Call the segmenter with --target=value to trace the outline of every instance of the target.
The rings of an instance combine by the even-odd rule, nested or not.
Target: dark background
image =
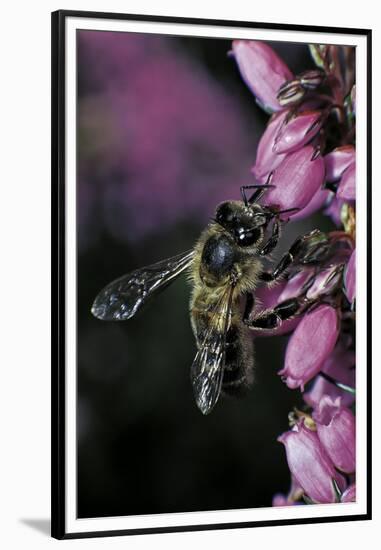
[[[242,400],[221,399],[210,416],[203,417],[194,402],[188,374],[196,351],[188,314],[190,287],[183,276],[132,320],[124,323],[103,323],[89,314],[93,299],[104,285],[126,272],[191,248],[214,211],[215,205],[222,200],[239,198],[239,185],[254,182],[249,168],[254,164],[256,145],[268,118],[258,107],[239,75],[234,59],[227,57],[230,41],[82,31],[78,35],[78,376],[78,517],[111,516],[270,506],[274,493],[288,491],[289,475],[283,446],[275,440],[288,427],[287,414],[301,400],[299,392],[288,390],[278,377],[287,337],[256,338],[256,375],[253,390]],[[295,73],[313,66],[306,45],[273,44]],[[277,256],[296,235],[317,225],[315,219],[288,225]]]

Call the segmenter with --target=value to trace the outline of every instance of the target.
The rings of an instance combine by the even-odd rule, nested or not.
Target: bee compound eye
[[[244,247],[246,246],[250,246],[254,244],[258,241],[261,236],[261,229],[259,228],[252,229],[250,230],[246,230],[242,228],[239,228],[235,236],[236,236],[236,240],[239,245]]]
[[[230,224],[234,221],[235,217],[235,213],[234,213],[230,204],[231,203],[225,202],[220,205],[217,209],[216,214],[216,221],[222,225],[226,225]]]

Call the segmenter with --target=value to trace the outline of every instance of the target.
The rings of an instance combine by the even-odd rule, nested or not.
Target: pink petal
[[[313,378],[321,369],[324,362],[333,350],[339,333],[338,313],[335,309],[328,305],[321,305],[304,316],[291,336],[287,346],[284,368],[279,372],[289,388],[293,389],[299,387],[304,388],[304,384]]]
[[[294,117],[286,124],[282,125],[277,135],[273,149],[275,153],[281,154],[294,152],[310,141],[317,134],[321,127],[322,119],[320,111],[304,111]]]
[[[295,430],[289,431],[281,435],[277,440],[285,444],[288,465],[291,472],[305,492],[314,502],[321,503],[329,503],[337,501],[332,480],[334,479],[340,488],[344,489],[345,483],[344,478],[335,471],[333,464],[320,442],[317,433],[310,430],[302,422],[297,425]]]
[[[351,411],[346,407],[342,406],[340,398],[333,400],[328,396],[324,396],[313,416],[316,423],[318,437],[323,446],[336,468],[346,473],[353,473],[356,467],[355,454],[355,418]]]
[[[307,206],[315,194],[323,184],[324,178],[324,161],[320,155],[313,159],[314,151],[313,147],[309,145],[293,153],[288,154],[275,171],[271,183],[275,188],[268,191],[264,201],[266,205],[275,205],[282,209],[295,208],[302,209]]]
[[[332,182],[336,181],[340,179],[343,173],[355,160],[355,148],[351,145],[346,145],[335,149],[330,153],[324,157],[325,164],[326,170],[326,177],[327,181]]]
[[[256,162],[252,170],[258,182],[263,184],[267,180],[269,173],[276,169],[285,157],[285,155],[279,155],[273,152],[273,146],[275,142],[275,138],[287,115],[287,110],[273,116],[270,120],[260,140],[257,149]]]
[[[285,81],[290,80],[293,76],[286,64],[279,57],[272,48],[265,43],[259,41],[245,40],[234,40],[232,44],[233,52],[243,79],[249,88],[257,98],[258,102],[266,108],[272,111],[279,111],[281,107],[277,99],[277,93],[280,87]]]

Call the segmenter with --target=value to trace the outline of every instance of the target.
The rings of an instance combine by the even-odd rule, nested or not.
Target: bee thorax
[[[236,258],[236,248],[234,242],[227,235],[221,234],[219,235],[212,235],[205,243],[203,248],[200,269],[200,276],[204,283],[209,286],[213,286],[232,273],[236,278],[235,270],[233,269]]]

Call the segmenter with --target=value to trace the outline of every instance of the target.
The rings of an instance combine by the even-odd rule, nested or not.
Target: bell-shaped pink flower
[[[265,183],[270,172],[274,171],[279,165],[285,157],[285,155],[277,154],[273,151],[276,136],[288,113],[287,110],[272,116],[259,142],[257,149],[256,161],[252,170],[258,183]]]
[[[320,402],[324,396],[329,396],[333,399],[340,397],[342,405],[349,406],[354,402],[355,398],[354,394],[335,385],[335,381],[350,388],[355,388],[355,354],[353,350],[346,349],[343,344],[339,341],[332,353],[324,363],[320,372],[329,376],[333,381],[329,381],[322,376],[317,376],[308,392],[303,393],[303,397],[307,404],[314,408],[318,407]]]
[[[270,112],[279,111],[281,107],[277,99],[277,94],[280,87],[283,83],[293,77],[291,71],[270,46],[260,41],[244,40],[234,40],[232,44],[233,53],[237,62],[242,77],[249,88],[252,91],[260,105]]]
[[[323,304],[319,306],[308,313],[302,318],[289,340],[286,352],[284,368],[278,373],[282,378],[290,389],[294,389],[301,386],[302,392],[306,383],[318,374],[326,360],[333,350],[338,337],[339,331],[338,313],[332,306]]]
[[[314,273],[312,269],[307,268],[298,272],[290,278],[287,282],[278,299],[278,303],[282,302],[295,297],[301,296],[304,292],[305,287],[309,284],[313,277]]]
[[[312,431],[304,425],[304,421],[301,421],[291,430],[282,434],[277,440],[282,442],[285,446],[288,465],[292,474],[303,489],[306,495],[313,501],[317,503],[331,503],[336,502],[337,498],[334,486],[333,479],[336,483],[341,491],[345,486],[344,478],[336,471],[332,462],[323,447],[316,432]]]
[[[349,260],[344,273],[345,293],[350,303],[353,304],[356,296],[356,250],[354,249]]]
[[[332,182],[336,181],[340,179],[344,171],[354,162],[356,157],[355,148],[351,145],[345,145],[347,146],[342,146],[335,149],[324,157],[325,164],[326,170],[326,177],[327,181]]]
[[[313,196],[309,203],[303,209],[296,213],[292,215],[292,220],[295,221],[306,218],[313,214],[322,208],[328,203],[330,196],[332,192],[326,189],[319,188]]]
[[[345,503],[352,502],[356,502],[356,484],[351,484],[343,493],[341,497],[341,502]]]
[[[322,186],[324,179],[324,161],[320,155],[316,156],[312,145],[308,145],[295,152],[288,154],[282,162],[274,172],[271,182],[275,187],[268,191],[265,196],[263,202],[267,205],[276,205],[281,209],[297,208],[302,209],[307,206],[315,194]],[[287,214],[288,217],[292,217],[292,214]]]
[[[343,173],[340,182],[339,186],[337,190],[337,197],[342,200],[349,201],[354,201],[356,198],[356,163],[354,162],[348,166]]]
[[[285,124],[281,126],[277,135],[273,149],[275,153],[281,154],[294,152],[313,139],[320,129],[322,124],[322,116],[320,111],[304,111],[293,117]]]
[[[348,474],[354,472],[356,467],[355,454],[355,418],[350,409],[341,405],[340,396],[334,400],[328,396],[324,396],[319,404],[318,409],[312,414],[316,424],[317,432],[320,441],[336,468]]]

